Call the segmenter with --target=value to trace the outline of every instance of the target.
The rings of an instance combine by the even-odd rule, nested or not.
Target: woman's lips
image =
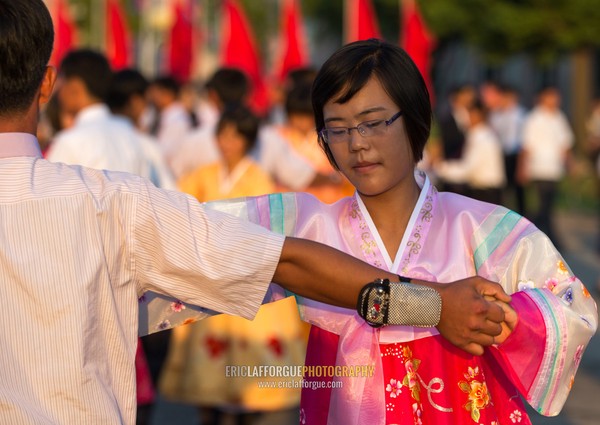
[[[359,162],[353,166],[353,169],[357,172],[362,173],[366,173],[371,171],[376,167],[379,165],[377,163],[367,162]]]

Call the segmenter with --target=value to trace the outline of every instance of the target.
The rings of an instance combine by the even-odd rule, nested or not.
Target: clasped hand
[[[429,285],[439,291],[442,301],[442,310],[440,320],[437,328],[441,335],[456,346],[474,355],[482,355],[486,346],[502,344],[510,334],[516,325],[518,318],[516,313],[510,306],[510,296],[503,290],[502,286],[477,276],[441,285]]]

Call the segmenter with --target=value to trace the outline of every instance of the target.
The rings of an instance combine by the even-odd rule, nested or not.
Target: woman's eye
[[[382,120],[377,120],[373,121],[370,121],[363,123],[363,126],[367,128],[372,129],[377,127],[381,125],[384,121]]]

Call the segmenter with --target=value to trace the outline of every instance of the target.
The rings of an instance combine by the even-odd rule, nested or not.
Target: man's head
[[[178,101],[181,89],[181,85],[173,76],[166,75],[158,77],[151,82],[147,93],[149,101],[155,106],[158,111],[162,111],[172,104]]]
[[[110,85],[112,77],[112,71],[109,63],[107,59],[102,53],[88,49],[81,49],[72,51],[65,56],[60,65],[59,70],[60,81],[59,94],[61,104],[68,113],[77,114],[81,109],[94,104],[103,102],[106,98]]]
[[[218,108],[222,111],[234,105],[244,104],[250,91],[250,83],[245,73],[239,69],[233,68],[219,68],[207,82],[205,86],[210,98],[215,102]]]
[[[0,0],[0,120],[11,119],[22,116],[35,107],[33,115],[37,115],[37,103],[47,101],[51,93],[54,79],[54,70],[48,68],[47,65],[52,51],[54,35],[52,21],[48,11],[42,0]]]
[[[141,117],[147,106],[146,95],[149,85],[148,80],[138,71],[134,69],[125,69],[114,73],[106,102],[113,113],[125,116],[133,121],[137,125]]]

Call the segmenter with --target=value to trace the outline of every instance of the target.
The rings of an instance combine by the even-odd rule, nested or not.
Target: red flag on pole
[[[243,11],[236,0],[225,0],[223,4],[222,22],[221,53],[221,65],[228,67],[237,68],[245,72],[248,76],[253,87],[253,92],[251,96],[251,105],[257,113],[264,114],[268,107],[268,93],[262,76],[259,56],[255,44],[254,37]]]
[[[107,25],[106,36],[106,55],[114,70],[126,68],[131,65],[131,52],[132,38],[127,25],[125,14],[118,0],[108,0],[107,5],[106,21]]]
[[[189,81],[193,70],[196,46],[195,45],[195,34],[193,21],[195,12],[194,5],[192,0],[183,0],[174,2],[173,9],[174,21],[169,34],[167,46],[168,50],[167,55],[168,71],[171,75],[182,83]]]
[[[309,65],[307,43],[303,26],[303,22],[301,10],[298,0],[283,0],[283,4],[281,16],[280,41],[280,53],[276,68],[276,75],[280,81],[284,79],[288,72],[294,69]]]
[[[65,0],[56,0],[52,13],[54,25],[55,37],[53,51],[50,61],[50,64],[57,67],[68,51],[75,47],[76,39],[76,28],[71,16],[68,4],[65,3]]]
[[[346,42],[349,43],[354,41],[363,40],[371,38],[381,38],[381,35],[375,11],[370,0],[346,0]]]
[[[424,78],[430,93],[430,96],[433,102],[433,93],[430,74],[431,58],[431,54],[435,46],[436,41],[434,36],[430,33],[420,13],[417,3],[413,0],[402,0],[401,6],[402,18],[402,27],[400,44],[412,58]]]

